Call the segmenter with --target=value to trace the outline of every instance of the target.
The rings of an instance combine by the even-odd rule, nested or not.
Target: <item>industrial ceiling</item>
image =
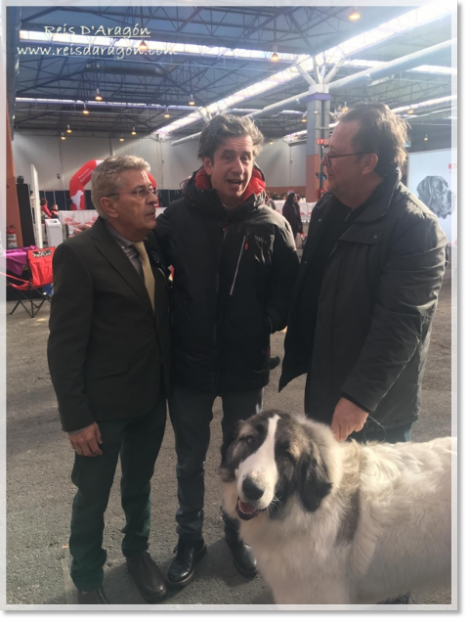
[[[429,68],[396,69],[381,78],[330,90],[332,113],[357,102],[382,101],[392,108],[411,107],[427,101],[440,100],[408,116],[414,128],[424,123],[422,131],[450,132],[453,110],[453,86],[456,81],[456,70],[453,66],[453,16],[441,3],[432,17],[418,18],[410,28],[404,20],[419,7],[389,6],[358,7],[361,18],[351,21],[354,6],[345,7],[306,6],[213,6],[194,6],[194,0],[160,6],[107,6],[9,7],[7,14],[7,75],[8,99],[13,131],[43,135],[59,135],[68,128],[80,136],[135,136],[153,135],[157,138],[176,140],[200,131],[212,112],[209,106],[239,114],[253,113],[286,100],[286,104],[257,116],[256,122],[268,139],[277,139],[305,130],[306,98],[293,98],[307,91],[312,82],[320,82],[332,70],[332,83],[362,72],[378,63],[387,63],[421,51],[423,67],[425,50],[446,43],[431,56]],[[308,71],[300,70],[281,83],[278,74],[295,68],[309,58]],[[229,98],[240,91],[245,94],[237,103],[229,105]],[[377,37],[371,35],[389,24],[393,28]],[[339,56],[320,56],[331,49],[340,50]],[[257,85],[267,80],[275,86],[261,89]],[[270,58],[275,51],[281,59],[275,63]],[[347,45],[359,37],[363,40],[357,45]],[[102,102],[94,100],[98,89]],[[90,114],[83,116],[85,106]],[[174,122],[188,123],[179,127]],[[191,97],[196,105],[188,105]]]

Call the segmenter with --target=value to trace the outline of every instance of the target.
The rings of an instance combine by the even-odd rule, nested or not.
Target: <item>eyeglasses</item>
[[[145,186],[141,186],[129,192],[115,192],[108,195],[109,196],[116,196],[122,194],[129,194],[135,198],[142,200],[147,198],[151,194],[158,197],[158,190],[154,186],[150,186],[146,187]]]
[[[324,153],[323,157],[325,164],[327,167],[331,166],[331,160],[338,158],[346,157],[354,155],[361,155],[366,153],[364,152],[355,152],[353,153],[344,154],[338,155],[329,155],[328,153]]]

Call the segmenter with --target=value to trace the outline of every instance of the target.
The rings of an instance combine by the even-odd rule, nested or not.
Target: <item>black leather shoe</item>
[[[161,571],[148,552],[146,551],[139,555],[134,557],[126,557],[127,569],[132,576],[143,598],[150,603],[155,603],[164,598],[167,592],[165,580]]]
[[[226,533],[226,541],[232,551],[234,564],[239,573],[246,578],[253,578],[257,573],[257,562],[253,555],[250,547],[242,542],[237,535],[233,535],[230,533]]]
[[[193,578],[196,566],[206,553],[206,546],[203,539],[195,540],[187,540],[179,539],[179,542],[174,551],[176,555],[169,568],[167,576],[167,584],[174,587],[182,587],[188,584]]]
[[[278,367],[281,361],[281,360],[280,356],[274,356],[270,358],[269,365],[270,370],[272,370]]]
[[[97,589],[88,592],[78,591],[78,603],[81,605],[109,605],[110,603],[107,598],[106,594],[102,586]]]

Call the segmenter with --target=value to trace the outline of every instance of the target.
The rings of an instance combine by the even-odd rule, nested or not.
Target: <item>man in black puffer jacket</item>
[[[176,439],[179,508],[176,515],[179,544],[167,577],[169,585],[178,587],[186,585],[193,578],[195,565],[207,551],[202,536],[204,491],[204,462],[209,443],[213,401],[221,395],[223,403],[223,431],[239,420],[248,418],[262,408],[264,386],[269,383],[270,359],[270,334],[285,327],[298,264],[294,241],[290,227],[283,217],[266,206],[264,176],[254,162],[264,138],[250,118],[218,115],[203,129],[198,153],[204,164],[185,185],[183,198],[175,201],[158,217],[156,231],[168,264],[174,267],[172,299],[172,394],[169,406]],[[224,516],[226,539],[232,550],[236,567],[246,578],[256,574],[256,563],[247,547],[239,540],[237,523]]]

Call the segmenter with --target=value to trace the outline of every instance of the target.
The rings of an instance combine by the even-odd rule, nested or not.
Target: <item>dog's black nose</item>
[[[265,490],[262,488],[250,478],[246,478],[242,485],[242,490],[246,498],[250,500],[257,500],[261,498]]]

